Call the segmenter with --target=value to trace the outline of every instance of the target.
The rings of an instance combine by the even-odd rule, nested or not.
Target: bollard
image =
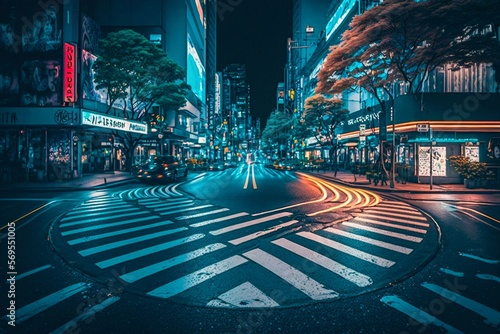
[[[105,177],[104,179],[104,183],[107,184],[107,181]]]

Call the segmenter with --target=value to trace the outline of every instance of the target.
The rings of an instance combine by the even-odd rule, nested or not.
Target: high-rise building
[[[247,80],[246,66],[241,64],[230,64],[225,67],[222,72],[223,78],[223,99],[222,104],[223,116],[229,127],[230,138],[229,149],[232,150],[233,156],[248,148],[248,133],[251,128],[250,107],[250,87]]]
[[[0,5],[0,54],[2,61],[0,72],[2,83],[0,87],[0,138],[1,165],[9,165],[10,170],[23,170],[22,179],[46,179],[79,177],[85,172],[122,169],[125,161],[132,162],[135,158],[140,159],[149,154],[172,154],[184,157],[205,155],[207,114],[211,99],[207,91],[207,74],[213,78],[215,74],[215,1],[176,0],[152,0],[145,3],[129,0],[48,1],[24,0],[5,0]],[[186,81],[191,87],[185,106],[177,110],[166,110],[154,105],[148,112],[157,119],[149,130],[147,123],[124,118],[118,110],[124,103],[108,115],[102,115],[108,108],[107,92],[97,89],[93,80],[93,64],[99,54],[99,40],[108,33],[127,28],[138,32],[157,45],[173,60],[186,70]],[[111,135],[115,131],[127,132],[122,126],[143,137],[133,155],[125,156],[122,142]],[[103,120],[108,126],[104,127],[90,122],[93,118]],[[214,80],[209,81],[211,91]]]

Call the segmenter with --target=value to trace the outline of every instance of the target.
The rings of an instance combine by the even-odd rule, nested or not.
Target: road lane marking
[[[253,164],[249,164],[248,166],[246,178],[245,183],[243,187],[243,189],[247,189],[248,187],[248,186],[250,175],[252,176],[252,183],[253,189],[257,189],[257,187],[255,177],[255,165]]]
[[[193,203],[193,200],[187,199],[183,199],[177,202],[169,202],[171,201],[166,202],[151,204],[145,205],[146,207],[150,209],[165,208],[173,207],[178,206],[179,208],[181,204],[189,204]]]
[[[175,220],[187,220],[197,218],[204,216],[215,214],[231,210],[228,208],[222,208],[220,209],[214,210],[200,213],[191,215],[181,216],[175,218]]]
[[[248,262],[248,260],[240,256],[236,255],[208,266],[197,271],[182,277],[157,288],[147,293],[149,295],[164,298],[168,298],[183,292],[220,274],[230,270],[244,263]]]
[[[274,226],[262,231],[260,231],[235,239],[229,241],[229,243],[234,244],[232,245],[237,245],[263,236],[276,231],[282,228],[290,226],[298,222],[297,220],[291,220],[291,221]]]
[[[40,313],[62,301],[78,293],[88,289],[88,285],[85,283],[76,283],[51,294],[16,310],[16,324],[18,325],[32,317]]]
[[[271,210],[263,212],[252,214],[253,216],[257,216],[267,214],[278,211],[284,210],[295,207],[310,204],[312,204],[324,201],[328,196],[328,194],[325,188],[325,187],[315,180],[311,179],[309,180],[314,183],[315,183],[322,192],[322,197],[318,199],[310,201],[304,202],[302,202],[284,207],[278,208]],[[307,177],[306,174],[297,173],[299,174]]]
[[[199,227],[215,223],[233,219],[236,218],[249,215],[249,213],[243,212],[239,213],[227,216],[213,219],[200,222],[191,224],[188,226],[195,227]]]
[[[147,213],[139,209],[136,213],[129,213],[121,215],[112,215],[114,214],[106,215],[100,215],[100,218],[92,218],[83,220],[79,220],[75,222],[71,222],[65,223],[59,225],[59,228],[64,228],[78,225],[82,225],[101,222],[106,221],[117,218],[123,218],[133,216],[138,216]],[[97,226],[101,226],[99,225],[94,225]]]
[[[182,232],[188,229],[184,227],[174,229],[170,230],[162,231],[156,233],[144,235],[137,237],[132,238],[110,243],[90,248],[79,251],[78,253],[83,256],[87,256],[102,252],[113,249],[129,245],[133,243],[136,243],[172,234]]]
[[[485,318],[484,322],[497,328],[500,324],[500,312],[494,309],[473,300],[451,291],[431,283],[422,283],[421,285],[429,290],[438,294],[445,298],[466,308]]]
[[[457,334],[462,332],[447,324],[443,322],[431,315],[423,311],[404,301],[395,295],[391,295],[380,298],[380,300],[387,305],[399,311],[420,323],[426,326],[431,325],[443,328],[449,333],[453,333]]]
[[[318,235],[314,234],[310,232],[300,232],[296,234],[303,237],[344,253],[353,256],[370,263],[383,267],[388,268],[394,265],[395,262],[373,255],[367,253],[340,243]]]
[[[161,218],[158,216],[147,216],[149,217],[144,217],[127,220],[122,221],[113,223],[96,225],[91,226],[83,228],[80,228],[63,232],[61,232],[61,235],[64,236],[80,233],[98,230],[98,229],[102,229],[123,225],[146,221]],[[62,224],[65,225],[64,227],[75,225],[77,225],[72,223],[71,223],[71,225],[66,224]],[[115,217],[108,217],[105,219],[110,219]],[[146,212],[144,212],[140,214],[146,214]]]
[[[326,289],[323,285],[304,274],[288,264],[270,254],[263,251],[257,248],[243,254],[247,258],[262,266],[287,282],[314,300],[323,300],[327,299],[338,298],[339,294],[332,290]]]
[[[325,256],[300,245],[283,238],[273,241],[272,243],[288,250],[308,260],[317,264],[339,276],[360,287],[364,287],[372,284],[373,283],[372,279],[368,276],[358,272],[339,263]]]
[[[256,287],[249,282],[246,282],[218,296],[217,299],[212,300],[206,304],[206,306],[219,307],[243,307],[258,308],[279,307],[279,304]]]
[[[366,216],[362,214],[355,217],[354,221],[360,221],[376,225],[384,226],[402,230],[404,230],[418,233],[425,234],[427,233],[427,230],[414,228],[412,227],[405,226],[398,224],[393,224],[384,222],[377,220],[367,218],[363,218]],[[386,217],[382,217],[387,220],[392,221],[391,219],[387,219]]]
[[[388,231],[383,229],[374,228],[369,226],[367,226],[360,224],[348,222],[344,222],[343,225],[363,230],[371,232],[388,236],[400,239],[414,242],[419,243],[423,240],[423,238],[415,237],[395,232]]]
[[[496,264],[500,263],[500,261],[498,260],[493,260],[487,259],[477,256],[465,253],[460,252],[459,255],[461,256],[470,258],[476,260],[486,263],[491,264]]]
[[[165,221],[161,222],[147,225],[144,225],[132,228],[124,229],[116,231],[95,235],[88,236],[75,239],[68,240],[67,242],[69,245],[73,245],[88,242],[97,240],[109,237],[120,235],[152,228],[173,224],[173,222],[169,221]]]
[[[292,213],[288,212],[284,212],[280,213],[249,221],[238,224],[233,225],[220,229],[213,231],[208,232],[213,235],[218,235],[226,233],[251,226],[266,222],[272,220],[284,217],[287,217],[292,215]]]
[[[181,209],[169,210],[163,211],[165,210],[154,210],[157,212],[161,214],[162,215],[167,215],[177,213],[181,213],[187,211],[193,211],[202,209],[214,206],[210,204],[206,205],[205,205],[194,207],[183,208]]]
[[[394,251],[408,255],[414,250],[409,248],[408,248],[397,245],[366,237],[348,232],[342,230],[331,228],[326,228],[324,231],[346,237],[351,239],[360,241],[377,246]]]
[[[412,225],[425,227],[429,227],[429,224],[415,221],[414,220],[428,221],[425,217],[408,217],[408,214],[404,215],[398,215],[387,213],[372,212],[371,210],[367,210],[357,216],[360,216],[370,218],[374,218],[383,219],[395,222],[403,223]],[[396,217],[401,217],[405,219],[399,219]]]
[[[171,210],[170,206],[166,204],[163,206],[162,204],[162,207],[154,209],[155,212],[161,212]],[[193,205],[192,201],[189,201],[189,203],[179,204],[177,204],[177,208],[182,208],[189,207]],[[165,207],[165,209],[162,208]]]
[[[120,278],[127,282],[131,283],[144,278],[160,272],[199,257],[206,254],[213,252],[226,247],[226,245],[219,243],[214,243],[216,244],[211,244],[187,253],[182,254],[154,264],[141,268],[120,276]]]
[[[145,248],[115,257],[95,263],[99,268],[106,268],[114,265],[132,260],[175,247],[190,242],[202,239],[206,235],[202,234],[195,234],[190,236],[183,238],[159,244]]]
[[[14,223],[15,224],[21,220],[27,217],[44,208],[49,205],[54,204],[52,203],[57,203],[57,201],[52,201],[50,202],[45,204],[35,209],[12,221],[7,224],[6,224],[0,228],[0,231]],[[0,239],[6,238],[7,236],[7,234],[1,236]]]
[[[19,280],[23,278],[31,275],[37,273],[46,269],[53,268],[53,266],[49,265],[46,265],[39,267],[24,273],[20,274],[16,276],[16,280]]]
[[[86,310],[78,316],[68,322],[62,326],[50,332],[52,334],[62,334],[67,333],[71,330],[76,328],[78,324],[82,323],[88,319],[90,319],[94,317],[96,313],[101,311],[121,299],[118,297],[114,296],[104,300],[102,303],[97,304]]]
[[[419,214],[421,213],[417,210],[410,210],[407,208],[400,208],[386,207],[381,204],[377,205],[379,206],[369,208],[370,211],[374,211],[386,213],[399,213],[404,214],[406,218],[411,213]]]
[[[82,218],[86,218],[96,216],[102,216],[103,212],[92,212],[89,210],[83,213],[79,211],[77,212],[71,212],[70,211],[71,215],[67,215],[59,221],[62,222],[70,221],[74,220],[78,220]],[[118,208],[115,210],[107,210],[104,212],[108,215],[112,215],[116,212],[122,213],[127,212],[137,212],[142,211],[138,208],[134,207],[129,207],[125,208]]]

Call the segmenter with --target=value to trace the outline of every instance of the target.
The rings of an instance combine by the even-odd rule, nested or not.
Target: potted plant
[[[487,175],[487,169],[486,164],[481,162],[471,161],[469,157],[461,156],[450,156],[450,161],[451,165],[460,176],[464,178],[464,183],[467,188],[475,188],[479,186],[482,179],[486,179]]]

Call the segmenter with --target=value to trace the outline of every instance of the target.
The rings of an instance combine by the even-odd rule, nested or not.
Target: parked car
[[[142,181],[160,181],[167,180],[176,181],[180,177],[187,177],[188,169],[186,164],[180,161],[174,156],[167,155],[165,156],[152,156],[145,161],[139,168],[137,172],[137,178]]]

